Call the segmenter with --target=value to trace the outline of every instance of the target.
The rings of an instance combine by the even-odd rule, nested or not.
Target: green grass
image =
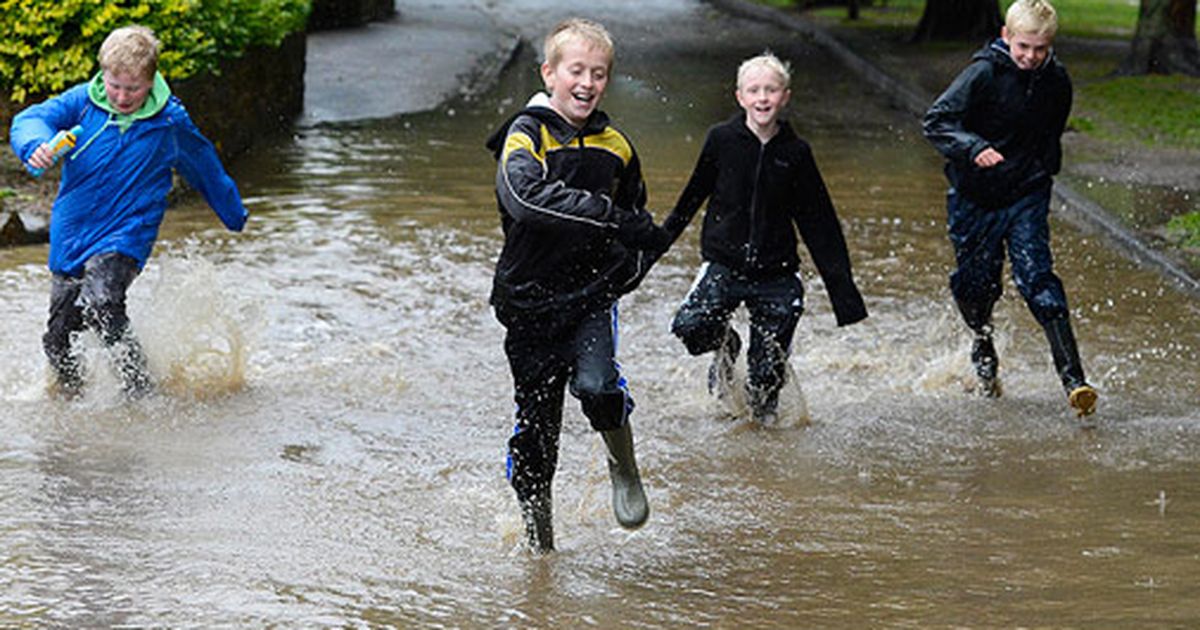
[[[1191,212],[1173,217],[1167,224],[1168,233],[1175,237],[1180,239],[1182,246],[1196,248],[1200,248],[1200,212]]]
[[[1110,78],[1077,86],[1078,98],[1074,123],[1079,130],[1107,140],[1122,142],[1137,142],[1150,146],[1164,146],[1191,149],[1200,149],[1200,98],[1200,79],[1173,75]]]
[[[1072,37],[1131,38],[1135,30],[1138,16],[1138,0],[1051,0],[1059,15],[1059,34]],[[861,7],[860,22],[863,27],[909,24],[915,25],[921,17],[926,0],[876,0],[875,6]],[[816,8],[813,13],[824,17],[844,19],[847,13],[846,6]],[[760,0],[761,3],[781,8],[795,5],[792,0]],[[1012,2],[1001,0],[1002,14]],[[1196,31],[1200,35],[1200,20]]]

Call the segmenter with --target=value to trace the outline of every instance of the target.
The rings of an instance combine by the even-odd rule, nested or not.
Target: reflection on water
[[[653,517],[638,533],[620,530],[610,512],[602,444],[570,402],[555,493],[560,552],[539,560],[520,551],[520,522],[503,473],[504,441],[512,425],[511,382],[486,296],[500,239],[492,194],[492,163],[482,139],[535,88],[526,59],[492,96],[446,110],[358,126],[310,128],[235,165],[253,215],[245,235],[231,235],[194,199],[171,213],[154,259],[130,293],[134,320],[165,392],[130,405],[101,371],[81,402],[48,400],[40,344],[48,282],[39,247],[0,253],[0,399],[0,626],[100,626],[799,627],[936,626],[1192,625],[1200,616],[1196,570],[1200,515],[1194,472],[1200,437],[1197,397],[1198,306],[1158,277],[1118,256],[1106,244],[1055,223],[1055,246],[1088,369],[1104,395],[1097,429],[1081,432],[1069,417],[1039,331],[1011,286],[997,313],[1005,397],[995,402],[968,396],[967,334],[950,305],[941,167],[915,125],[802,41],[764,26],[712,19],[707,9],[663,1],[677,16],[671,28],[614,23],[624,53],[605,105],[633,138],[646,165],[652,207],[661,219],[687,178],[707,127],[729,114],[735,64],[767,46],[796,62],[794,123],[812,143],[841,214],[871,319],[837,330],[819,279],[807,267],[809,307],[797,333],[791,366],[812,423],[762,429],[726,419],[703,390],[707,358],[689,358],[666,330],[698,264],[697,223],[623,306],[622,364],[640,405],[633,422]]]

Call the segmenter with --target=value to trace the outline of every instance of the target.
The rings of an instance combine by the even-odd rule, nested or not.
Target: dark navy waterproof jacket
[[[710,129],[689,182],[663,226],[676,239],[707,198],[708,202],[701,234],[701,257],[730,268],[750,278],[766,278],[795,272],[799,267],[797,230],[802,238],[824,282],[839,326],[863,320],[868,314],[854,281],[846,243],[836,212],[807,142],[798,137],[786,121],[781,121],[779,131],[765,144],[745,125],[745,114],[741,112]]]
[[[162,109],[152,116],[131,122],[125,129],[89,96],[89,86],[86,82],[20,112],[13,120],[10,137],[11,146],[19,159],[25,163],[39,145],[49,140],[58,130],[82,125],[76,149],[60,162],[62,169],[61,183],[51,214],[49,268],[53,273],[79,275],[86,261],[95,255],[116,252],[129,256],[144,266],[150,254],[167,206],[167,197],[172,185],[172,170],[177,170],[204,198],[228,229],[240,230],[248,217],[235,183],[225,171],[211,143],[199,133],[178,98],[170,95]]]
[[[945,171],[951,186],[974,203],[986,207],[1004,207],[1048,183],[1061,167],[1061,140],[1072,104],[1072,87],[1067,71],[1051,53],[1040,68],[1022,71],[1011,58],[1007,44],[998,38],[974,54],[972,63],[964,69],[926,113],[923,123],[924,135],[947,160]],[[989,146],[1004,156],[1004,161],[990,168],[978,168],[973,159]]]
[[[505,240],[496,268],[491,301],[501,322],[507,326],[520,322],[576,321],[582,314],[608,305],[638,285],[653,261],[649,254],[628,249],[615,239],[622,216],[643,210],[647,197],[638,158],[628,138],[612,126],[606,114],[596,110],[581,129],[577,129],[551,109],[545,94],[538,94],[525,109],[499,129],[486,143],[498,160],[496,194]]]

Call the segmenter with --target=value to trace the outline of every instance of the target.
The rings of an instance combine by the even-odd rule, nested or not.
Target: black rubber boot
[[[52,357],[50,362],[53,373],[53,381],[50,385],[51,396],[69,400],[77,399],[82,396],[84,387],[83,366],[79,358],[71,354],[60,357]]]
[[[620,429],[600,432],[608,451],[608,466],[613,489],[613,506],[616,517],[621,526],[630,529],[636,529],[646,522],[649,512],[648,502],[643,489],[634,454],[634,446],[630,424],[628,422]]]
[[[729,395],[734,383],[734,366],[741,349],[741,341],[739,335],[732,327],[728,327],[722,344],[714,352],[713,360],[708,370],[708,390],[710,394],[722,399]]]
[[[1002,392],[998,376],[998,358],[993,341],[991,325],[985,325],[976,330],[971,352],[971,361],[979,381],[980,391],[984,396],[991,398],[1000,397]]]
[[[552,518],[552,499],[550,491],[547,489],[528,498],[519,501],[526,531],[527,542],[531,550],[536,553],[547,553],[554,550]]]
[[[147,361],[139,342],[132,334],[127,332],[119,342],[113,345],[110,349],[122,381],[124,394],[131,399],[140,399],[151,393],[155,387],[147,366]]]
[[[1068,395],[1068,402],[1080,417],[1094,413],[1098,397],[1097,392],[1086,381],[1072,328],[1068,318],[1064,317],[1046,323],[1044,328],[1050,347],[1056,370]]]

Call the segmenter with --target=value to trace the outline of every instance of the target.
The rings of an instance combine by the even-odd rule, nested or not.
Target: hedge
[[[91,77],[99,67],[96,55],[102,40],[115,28],[136,23],[152,28],[163,44],[158,69],[169,79],[180,79],[215,70],[220,59],[239,56],[248,47],[257,45],[276,46],[290,33],[304,30],[312,0],[0,0],[0,88],[9,92],[13,101],[20,102],[33,95],[49,95]]]

